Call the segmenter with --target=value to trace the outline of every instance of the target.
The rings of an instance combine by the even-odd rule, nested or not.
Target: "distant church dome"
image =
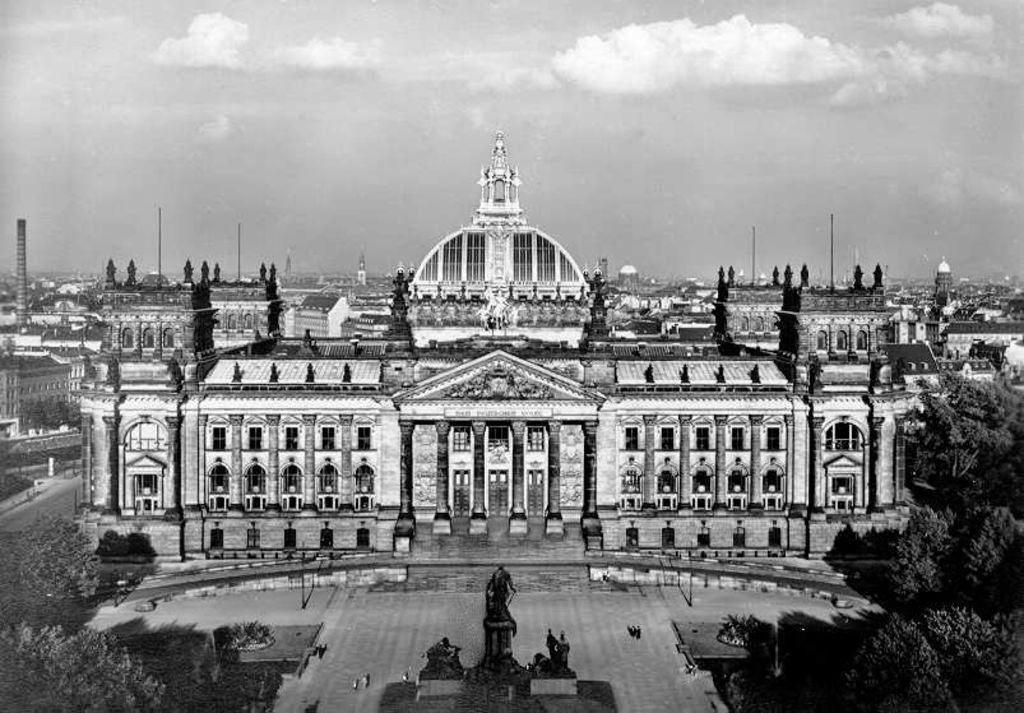
[[[632,276],[638,274],[638,269],[631,265],[624,265],[619,272],[620,277]]]
[[[944,257],[938,266],[937,271],[939,273],[951,273],[951,269],[950,265],[946,261]]]

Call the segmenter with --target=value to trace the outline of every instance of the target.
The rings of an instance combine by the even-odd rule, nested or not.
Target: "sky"
[[[712,277],[721,263],[750,271],[752,225],[757,227],[757,271],[807,262],[813,275],[828,274],[830,213],[835,215],[836,275],[880,262],[893,275],[926,277],[944,255],[958,274],[1024,274],[1024,0],[961,0],[955,4],[888,0],[627,1],[619,0],[346,0],[342,3],[287,0],[139,2],[135,0],[6,0],[0,4],[0,221],[9,234],[0,264],[13,264],[16,218],[28,218],[30,269],[100,271],[109,256],[121,268],[133,257],[143,271],[156,269],[157,208],[161,206],[164,272],[178,271],[186,257],[235,266],[236,225],[242,222],[244,273],[291,256],[294,271],[352,271],[363,251],[371,273],[419,262],[440,238],[468,222],[478,202],[478,171],[488,162],[495,132],[504,130],[510,161],[521,170],[521,202],[529,222],[556,238],[583,265],[607,256],[613,269],[628,262],[647,275]]]

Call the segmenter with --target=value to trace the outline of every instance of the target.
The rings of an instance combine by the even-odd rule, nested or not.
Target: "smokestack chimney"
[[[17,295],[16,314],[17,326],[22,327],[28,326],[28,291],[26,245],[26,219],[17,219],[17,226]]]

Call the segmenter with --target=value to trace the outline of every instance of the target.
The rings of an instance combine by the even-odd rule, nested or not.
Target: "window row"
[[[750,446],[749,429],[744,426],[730,426],[727,430],[727,449],[732,450],[748,450]],[[709,425],[699,425],[694,427],[693,438],[691,445],[691,450],[713,450],[713,427]],[[656,446],[658,450],[673,451],[678,448],[677,429],[671,426],[658,427]],[[768,425],[763,428],[764,437],[763,444],[765,450],[776,451],[785,449],[785,445],[782,438],[782,426]],[[642,426],[625,426],[624,432],[623,450],[642,450],[641,441]]]
[[[260,425],[248,425],[243,430],[243,438],[241,446],[243,450],[263,450],[267,448],[267,427]],[[297,425],[286,425],[282,427],[278,446],[279,450],[290,451],[298,451],[306,448],[301,438],[301,427]],[[229,425],[212,425],[209,430],[209,438],[207,446],[208,450],[219,451],[229,449]],[[315,447],[321,450],[337,450],[340,446],[338,428],[334,426],[320,426]],[[373,450],[372,426],[356,426],[353,450]]]
[[[508,426],[489,426],[486,435],[488,447],[494,449],[510,450],[512,445],[511,430]],[[454,426],[451,430],[451,450],[457,452],[467,452],[471,450],[472,444],[472,429],[468,426]],[[540,452],[545,450],[546,437],[545,426],[528,426],[526,430],[525,439],[526,450],[532,452]]]
[[[847,331],[842,329],[835,332],[834,343],[834,350],[837,352],[845,352],[851,350],[850,336]],[[832,351],[832,346],[829,333],[823,330],[818,332],[816,342],[816,349],[819,351]],[[866,331],[861,330],[856,333],[853,349],[857,351],[866,351],[868,348],[868,335]]]
[[[255,527],[246,529],[246,549],[260,549],[262,545],[261,531]],[[319,548],[323,550],[334,548],[334,529],[325,526],[319,533]],[[219,527],[215,527],[210,530],[210,550],[224,550],[224,530]],[[298,549],[297,531],[290,527],[283,531],[283,550]],[[356,529],[356,549],[370,549],[370,530],[364,527]],[[305,548],[309,543],[301,543]]]
[[[675,528],[666,527],[661,530],[661,549],[672,549],[681,546],[677,541]],[[775,549],[783,547],[782,529],[774,524],[767,531],[767,547]],[[734,548],[747,548],[746,529],[741,524],[732,531],[731,541]],[[711,548],[711,530],[703,525],[696,535],[696,547]],[[639,529],[635,527],[626,528],[626,549],[639,549]]]
[[[268,474],[260,464],[252,463],[246,470],[242,478],[242,495],[245,510],[257,512],[267,509]],[[321,467],[314,480],[314,493],[316,507],[323,510],[337,510],[341,505],[339,490],[341,475],[334,465],[328,463]],[[283,510],[299,510],[306,506],[302,470],[297,464],[288,464],[282,470],[278,481],[280,488],[279,504]],[[354,471],[352,503],[354,510],[371,510],[375,503],[375,474],[372,467],[363,463]],[[226,511],[230,505],[230,471],[224,464],[216,464],[208,474],[209,498],[209,508],[213,511]]]
[[[177,345],[173,328],[164,328],[161,333],[158,329],[146,327],[141,330],[141,334],[137,334],[136,329],[128,327],[121,330],[120,343],[122,349],[133,349],[137,347],[144,349],[156,349],[158,339],[161,346],[166,349],[173,349]]]
[[[218,321],[222,328],[228,330],[237,330],[235,329],[251,330],[259,324],[255,322],[254,314],[235,315],[231,312]]]

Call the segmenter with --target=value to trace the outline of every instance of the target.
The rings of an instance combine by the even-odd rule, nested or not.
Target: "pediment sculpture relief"
[[[554,397],[554,392],[551,388],[526,379],[503,366],[498,366],[467,381],[453,386],[444,394],[444,398],[479,400],[546,400]]]

